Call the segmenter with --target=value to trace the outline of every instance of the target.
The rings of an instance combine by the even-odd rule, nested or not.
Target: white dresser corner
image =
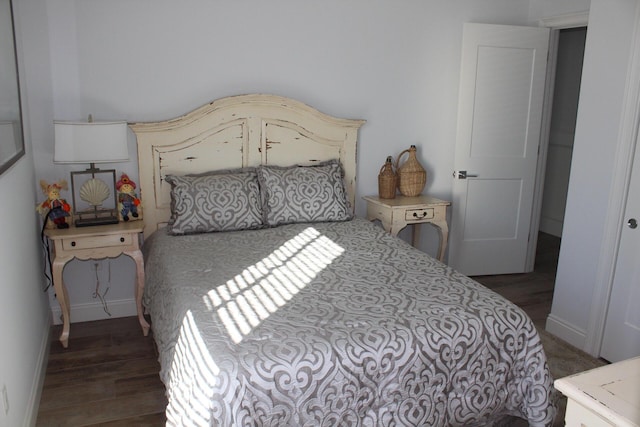
[[[636,357],[556,380],[554,384],[555,388],[564,394],[568,400],[565,421],[566,427],[607,427],[611,426],[628,427],[640,427],[640,357]]]

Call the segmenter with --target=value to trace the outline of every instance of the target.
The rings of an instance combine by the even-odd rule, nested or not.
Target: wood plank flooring
[[[558,259],[561,239],[557,237],[541,232],[538,237],[534,271],[530,273],[472,277],[477,281],[513,302],[524,310],[531,318],[538,329],[544,330],[547,317],[551,310]]]
[[[53,426],[161,426],[165,424],[164,409],[166,405],[164,387],[159,378],[159,366],[152,336],[143,337],[136,317],[127,317],[107,320],[72,324],[68,349],[63,349],[58,340],[61,326],[52,326],[50,353],[36,426]],[[474,278],[519,305],[531,316],[537,326],[544,328],[544,322],[550,310],[560,240],[541,233],[538,245],[535,273],[500,276],[486,276]]]
[[[144,337],[136,316],[91,322],[74,323],[71,327],[71,334],[68,349],[63,349],[58,339],[61,329],[60,325],[52,327],[50,353],[36,426],[159,426],[165,423],[164,410],[166,403],[163,385],[158,377],[159,366],[152,336]]]

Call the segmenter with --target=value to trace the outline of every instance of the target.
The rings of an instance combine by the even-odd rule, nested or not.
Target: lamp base
[[[74,222],[74,225],[77,227],[94,226],[103,225],[115,224],[119,223],[119,217],[98,217],[96,218],[87,218],[79,219]]]
[[[105,170],[97,169],[92,162],[91,167],[85,171],[71,172],[71,186],[73,198],[73,213],[74,223],[76,227],[92,226],[112,224],[116,224],[119,222],[117,194],[116,193],[115,169]]]

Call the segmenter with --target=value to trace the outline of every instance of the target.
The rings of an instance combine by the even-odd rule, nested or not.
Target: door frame
[[[629,189],[635,150],[640,147],[637,140],[640,136],[640,7],[636,7],[636,11],[629,66],[626,79],[626,88],[623,103],[620,130],[618,136],[614,170],[610,191],[607,214],[605,222],[603,242],[601,248],[598,266],[596,272],[596,280],[586,333],[584,351],[595,356],[600,356],[604,330],[614,278],[620,242],[623,228],[626,205]]]
[[[560,30],[569,28],[588,27],[589,11],[558,16],[543,19],[539,21],[539,26],[550,29],[546,79],[544,96],[540,139],[534,192],[527,254],[525,262],[525,271],[530,272],[534,270],[537,242],[537,236],[539,231],[542,209],[543,193],[550,136],[553,99],[554,92]]]

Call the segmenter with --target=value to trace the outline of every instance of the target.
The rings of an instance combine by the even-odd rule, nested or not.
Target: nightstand
[[[568,398],[564,424],[568,427],[588,426],[593,427],[635,427],[640,426],[640,357],[636,357],[556,380],[554,384],[555,388],[564,394]]]
[[[63,270],[67,262],[75,258],[82,260],[110,258],[114,258],[124,254],[132,258],[136,265],[136,278],[135,295],[138,318],[144,335],[148,335],[150,326],[144,317],[142,306],[142,296],[144,288],[144,265],[139,240],[144,227],[143,221],[133,221],[110,225],[79,227],[71,227],[67,229],[45,229],[45,234],[54,245],[52,264],[53,275],[52,279],[58,301],[62,312],[63,328],[60,338],[63,347],[67,348],[70,328],[70,307],[68,295],[63,279]]]
[[[376,196],[367,196],[363,198],[367,203],[367,220],[380,220],[384,229],[395,237],[406,225],[413,225],[412,243],[415,248],[419,241],[419,224],[428,223],[433,225],[438,229],[440,236],[440,242],[438,252],[438,259],[443,262],[448,238],[448,224],[446,218],[446,209],[450,202],[427,196],[408,197],[399,195],[392,199],[382,199]]]

